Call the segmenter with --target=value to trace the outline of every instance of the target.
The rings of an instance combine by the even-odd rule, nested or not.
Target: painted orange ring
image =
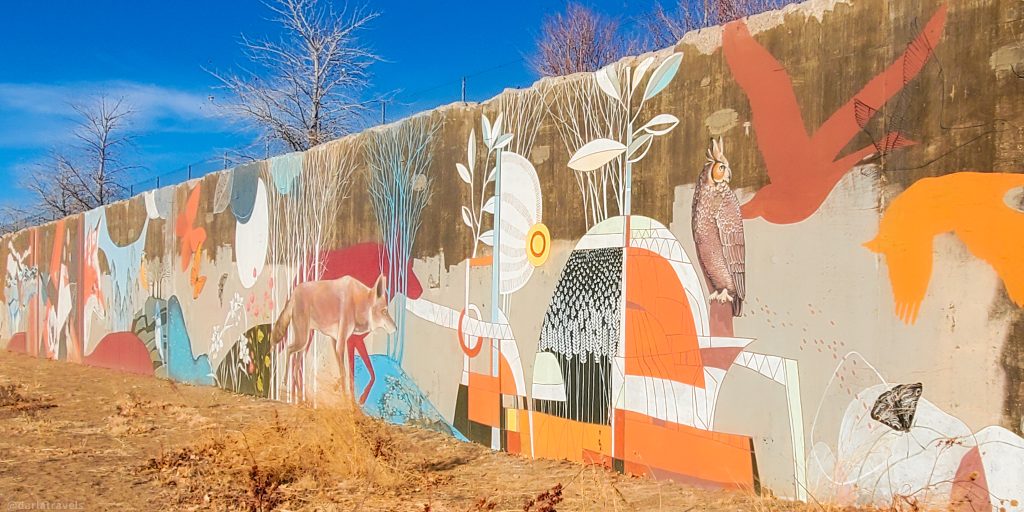
[[[537,223],[530,228],[527,234],[526,247],[527,256],[529,261],[534,267],[538,267],[544,264],[549,255],[551,247],[551,242],[550,233],[547,227],[542,223]]]
[[[538,231],[533,233],[531,238],[530,245],[530,250],[534,257],[541,257],[546,250],[547,246],[547,241],[543,233]],[[538,240],[540,243],[540,247],[541,248],[537,249],[537,244]]]
[[[478,342],[475,347],[471,348],[466,345],[465,339],[462,326],[466,315],[466,308],[463,308],[460,313],[457,330],[457,334],[460,346],[465,355],[471,358],[476,357],[481,351],[483,344],[483,339],[478,336]]]

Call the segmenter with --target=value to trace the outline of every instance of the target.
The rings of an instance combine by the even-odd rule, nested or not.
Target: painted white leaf
[[[670,114],[659,114],[646,123],[641,129],[650,134],[658,136],[666,134],[676,127],[679,122],[678,118]]]
[[[501,149],[507,146],[511,141],[514,135],[510,133],[506,133],[498,137],[494,144],[494,149]]]
[[[475,130],[471,129],[469,136],[468,143],[468,158],[470,169],[474,169],[476,158],[476,151]]]
[[[489,213],[493,215],[495,207],[495,198],[496,197],[492,196],[487,199],[482,208],[482,211]]]
[[[677,52],[665,59],[656,69],[651,76],[645,89],[643,99],[648,100],[655,96],[667,87],[678,71],[683,55],[681,52]]]
[[[479,241],[488,246],[493,247],[494,243],[494,230],[488,230],[483,233],[478,237]]]
[[[630,146],[627,156],[627,161],[633,163],[642,159],[648,152],[652,145],[654,136],[649,134],[644,134],[637,138]]]
[[[499,113],[492,127],[492,140],[498,140],[502,134],[501,127],[502,129],[502,124],[503,114]],[[496,146],[496,142],[494,145]]]
[[[568,166],[572,169],[579,171],[591,171],[597,169],[613,160],[624,153],[626,149],[625,145],[617,141],[605,138],[601,138],[589,142],[577,150],[573,156],[569,159]]]
[[[462,206],[461,212],[464,223],[468,226],[472,228],[473,226],[472,216],[470,210],[466,206]]]
[[[649,140],[653,138],[653,135],[645,133],[634,139],[628,147],[626,154],[627,158],[631,158],[635,154],[639,148],[648,143]]]
[[[653,56],[649,56],[641,62],[636,68],[633,73],[630,95],[632,94],[640,84],[646,73],[655,60]]]
[[[466,166],[460,163],[456,164],[458,172],[460,177],[465,183],[470,184],[472,183],[472,176],[470,171],[466,167]]]
[[[496,176],[497,168],[496,166],[491,168],[491,170],[487,176],[486,182],[490,182],[494,180]]]
[[[603,92],[622,104],[621,96],[618,89],[617,77],[613,64],[597,71],[595,77],[599,87]]]
[[[482,114],[481,116],[482,134],[482,138],[485,145],[490,148],[492,144],[492,130],[490,122],[486,115]]]

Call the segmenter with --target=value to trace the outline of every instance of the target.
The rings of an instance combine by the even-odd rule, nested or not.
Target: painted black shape
[[[538,349],[564,355],[569,359],[588,356],[614,356],[617,350],[620,336],[622,293],[622,271],[623,253],[621,248],[603,248],[573,251],[564,267],[543,320]]]
[[[923,390],[922,383],[900,384],[881,394],[875,402],[871,411],[871,417],[897,431],[908,432],[912,425],[918,402]]]
[[[457,392],[455,412],[452,425],[468,439],[473,442],[487,446],[491,446],[491,427],[468,419],[468,386],[460,384]]]
[[[611,359],[607,357],[588,358],[584,361],[581,357],[572,358],[558,353],[554,354],[560,365],[567,398],[565,402],[538,399],[534,401],[535,410],[558,417],[595,424],[610,425],[611,395]]]

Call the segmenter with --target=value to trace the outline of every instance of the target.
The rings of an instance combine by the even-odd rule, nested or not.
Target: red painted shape
[[[976,445],[968,451],[963,457],[955,475],[950,497],[950,511],[963,512],[970,512],[993,509],[991,502],[985,471],[979,449]]]
[[[8,351],[27,353],[27,332],[19,332],[14,334],[9,341],[7,347]]]
[[[324,272],[320,279],[325,280],[334,279],[345,276],[351,276],[367,286],[373,286],[378,278],[382,273],[386,275],[390,272],[390,262],[382,244],[374,242],[364,242],[341,249],[326,251],[321,256],[324,262]],[[414,299],[419,298],[422,294],[423,289],[414,272],[411,261],[406,264],[409,278],[407,297]],[[393,292],[389,299],[394,297]]]
[[[869,118],[921,71],[941,38],[946,20],[946,7],[942,5],[927,23],[922,31],[895,62],[871,80],[845,104],[838,109],[812,134],[808,133],[789,75],[778,61],[754,39],[743,19],[735,21],[724,26],[723,51],[734,78],[747,95],[752,113],[752,123],[770,182],[758,191],[753,198],[741,207],[745,219],[761,217],[770,222],[784,225],[799,222],[814,214],[839,181],[857,162],[876,151],[874,144],[840,157],[841,152],[861,130],[855,112],[858,103],[868,107]],[[900,133],[888,133],[883,147],[898,147],[912,144]]]
[[[345,276],[351,276],[366,286],[373,286],[381,274],[388,275],[391,269],[389,260],[382,244],[374,242],[365,242],[341,249],[326,251],[320,255],[324,264],[323,280],[336,279]],[[365,345],[366,334],[350,336],[346,343],[346,351],[349,359],[350,381],[354,383],[354,355],[358,353],[369,374],[369,381],[360,395],[359,403],[364,404],[375,381],[375,373]],[[407,298],[416,299],[422,295],[422,286],[415,274],[410,260],[407,264],[408,282]],[[389,292],[389,301],[394,295],[393,287]]]
[[[83,362],[88,365],[118,370],[145,375],[153,375],[153,366],[149,351],[144,344],[133,332],[114,332],[104,336],[94,350],[83,358]]]

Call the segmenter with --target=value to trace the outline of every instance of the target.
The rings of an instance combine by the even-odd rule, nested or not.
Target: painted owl
[[[724,144],[720,138],[712,141],[712,146],[707,153],[707,161],[697,179],[692,208],[692,229],[699,262],[711,288],[709,299],[732,303],[733,316],[741,316],[743,301],[745,297],[745,251],[744,228],[738,200],[729,185],[733,173],[724,154]]]

